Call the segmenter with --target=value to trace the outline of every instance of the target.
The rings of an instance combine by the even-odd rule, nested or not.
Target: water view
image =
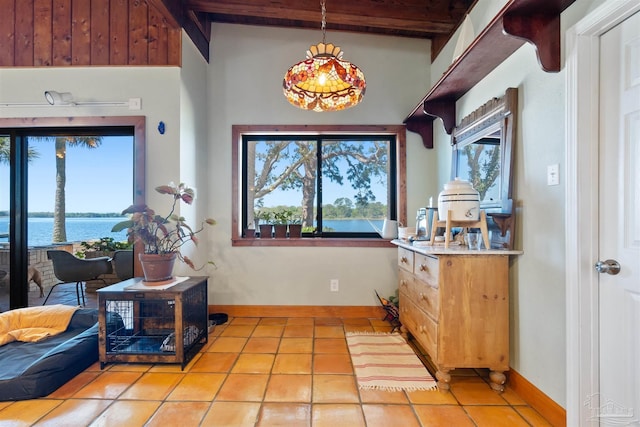
[[[112,226],[124,219],[120,217],[84,217],[82,218],[67,218],[66,225],[67,241],[71,242],[80,241],[95,240],[104,237],[110,237],[117,241],[126,241],[126,230],[118,233],[111,232]],[[52,244],[53,218],[28,218],[28,246],[45,246]],[[357,220],[330,220],[324,221],[324,226],[335,231],[370,232],[375,232],[372,224],[380,230],[383,220],[373,220],[359,219]],[[8,242],[9,222],[8,217],[0,217],[0,242]]]
[[[104,237],[110,237],[117,241],[122,241],[126,240],[126,231],[115,233],[111,231],[112,227],[117,223],[124,219],[121,217],[88,217],[84,218],[66,218],[66,227],[67,241],[71,242],[92,240]],[[27,233],[29,246],[44,246],[52,244],[53,224],[53,218],[28,218],[28,229]],[[0,217],[0,241],[6,242],[8,240],[9,224],[9,217]]]

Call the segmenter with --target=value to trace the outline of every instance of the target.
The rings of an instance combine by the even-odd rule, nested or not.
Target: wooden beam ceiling
[[[320,0],[0,0],[0,26],[4,31],[0,36],[0,66],[172,65],[181,65],[180,29],[184,29],[204,58],[209,61],[210,30],[212,23],[228,23],[295,28],[320,29],[322,18]],[[428,39],[432,39],[432,59],[436,56],[472,6],[475,0],[362,0],[347,2],[340,0],[328,0],[326,6],[326,29],[333,30]]]
[[[458,26],[476,0],[362,0],[351,2],[331,0],[326,3],[326,26],[328,30],[334,30],[383,35],[432,39],[432,58],[436,55]],[[296,28],[319,29],[322,17],[319,0],[184,0],[183,7],[185,22],[190,19],[189,15],[200,18],[199,27],[206,26],[210,23],[229,23]],[[166,3],[179,2],[179,0],[154,0]]]
[[[338,2],[327,5],[326,19],[327,27],[351,28],[358,31],[429,38],[439,34],[448,34],[453,30],[466,11],[466,8],[449,9],[449,2],[442,2],[418,0],[406,0],[400,8],[397,1],[384,0],[378,1]],[[321,16],[319,2],[312,0],[294,0],[277,2],[266,0],[224,0],[220,1],[208,0],[187,0],[185,4],[186,9],[210,14],[211,21],[240,22],[279,25],[291,27],[302,26],[320,28]]]

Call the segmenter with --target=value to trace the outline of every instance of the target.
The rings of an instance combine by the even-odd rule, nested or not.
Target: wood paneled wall
[[[160,11],[143,0],[0,0],[0,67],[114,66],[181,65],[181,28],[165,17]]]

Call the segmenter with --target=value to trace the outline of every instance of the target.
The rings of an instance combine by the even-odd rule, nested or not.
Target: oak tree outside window
[[[399,219],[399,146],[398,135],[383,128],[378,132],[371,126],[348,132],[345,126],[334,130],[323,126],[321,131],[310,131],[308,126],[296,133],[293,125],[280,132],[261,132],[252,127],[253,132],[238,132],[237,148],[239,199],[238,239],[247,228],[259,231],[259,223],[277,222],[284,213],[290,223],[301,223],[303,228],[303,238],[380,239],[377,230],[382,229],[383,219]],[[260,239],[271,239],[271,236],[260,236]]]

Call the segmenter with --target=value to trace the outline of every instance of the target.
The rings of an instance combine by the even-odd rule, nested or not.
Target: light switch
[[[554,164],[552,165],[548,165],[547,168],[547,184],[548,186],[559,185],[559,164]]]

